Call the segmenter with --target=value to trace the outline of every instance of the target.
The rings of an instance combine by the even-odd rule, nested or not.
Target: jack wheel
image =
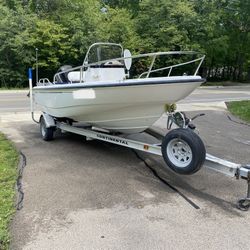
[[[177,173],[186,175],[193,174],[199,170],[202,166],[205,160],[206,154],[205,146],[199,136],[190,129],[179,128],[171,131],[163,138],[162,145],[162,149],[161,147],[163,157],[165,162],[173,171]]]
[[[237,202],[237,208],[243,211],[248,211],[250,206],[250,198],[241,198],[243,199],[239,199]]]
[[[54,127],[48,127],[47,129],[45,121],[43,116],[41,116],[40,121],[40,132],[42,139],[46,141],[50,141],[53,140],[54,133],[55,129]]]

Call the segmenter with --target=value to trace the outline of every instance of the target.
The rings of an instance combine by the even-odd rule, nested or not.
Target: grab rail
[[[153,70],[151,70],[152,68],[151,66],[148,71],[142,73],[139,77],[140,79],[143,75],[147,74],[146,78],[148,78],[151,73],[162,71],[168,69],[170,69],[168,74],[168,78],[169,77],[173,68],[189,64],[199,61],[200,61],[200,62],[194,74],[194,76],[197,75],[199,69],[201,65],[205,58],[205,55],[201,57],[187,62],[182,63],[169,66]],[[152,60],[152,63],[154,63],[154,60]]]
[[[48,78],[43,78],[39,79],[39,80],[37,84],[37,86],[42,86],[49,85],[53,84],[53,82],[52,84]]]
[[[149,77],[151,73],[161,71],[168,69],[170,69],[168,73],[168,77],[169,77],[171,73],[173,68],[179,67],[185,65],[200,61],[200,62],[196,68],[194,75],[195,76],[198,72],[201,65],[205,58],[205,55],[193,60],[191,60],[187,62],[176,64],[169,66],[161,68],[156,69],[152,69],[155,62],[155,60],[157,56],[170,55],[196,55],[201,54],[201,53],[193,51],[170,51],[168,52],[160,52],[150,53],[135,55],[127,57],[122,57],[105,60],[100,61],[92,63],[88,63],[84,62],[83,65],[72,68],[55,74],[53,80],[53,84],[57,83],[56,82],[56,78],[59,77],[60,79],[60,75],[66,73],[71,72],[77,70],[83,71],[87,68],[96,65],[100,65],[108,62],[121,60],[123,61],[126,59],[136,59],[146,57],[152,57],[152,60],[148,70],[147,71],[140,74],[138,78],[141,78],[145,74],[147,79]],[[83,82],[82,76],[79,83]]]

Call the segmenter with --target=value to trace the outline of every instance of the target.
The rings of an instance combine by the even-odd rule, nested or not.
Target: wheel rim
[[[44,122],[41,122],[41,131],[42,137],[45,137],[46,133],[46,128]]]
[[[192,156],[192,151],[189,145],[183,140],[179,138],[175,138],[170,141],[169,142],[167,146],[167,155],[170,161],[175,165],[182,168],[187,167],[191,162],[193,157]]]

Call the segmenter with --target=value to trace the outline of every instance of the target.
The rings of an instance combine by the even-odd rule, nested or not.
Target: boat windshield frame
[[[98,49],[98,48],[105,47],[118,47],[120,50],[121,51],[120,56],[116,56],[116,58],[120,58],[123,57],[124,50],[122,45],[121,44],[113,43],[98,42],[93,44],[89,47],[84,59],[83,64],[83,66],[85,66],[89,64],[99,64],[100,61],[106,61],[114,59],[114,57],[110,58],[104,58],[106,59],[101,58],[101,53]],[[91,53],[96,46],[97,54],[97,61],[89,62],[89,57]]]

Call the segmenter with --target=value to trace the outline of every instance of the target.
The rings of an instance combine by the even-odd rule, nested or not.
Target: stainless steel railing
[[[127,59],[135,59],[148,57],[152,57],[152,60],[148,69],[148,70],[140,74],[138,78],[142,78],[145,74],[145,78],[149,78],[151,73],[162,71],[169,69],[167,76],[168,77],[170,76],[173,69],[179,67],[197,62],[199,62],[199,63],[195,69],[195,73],[192,75],[196,76],[198,72],[201,65],[205,58],[205,55],[202,55],[201,57],[181,63],[175,64],[168,66],[156,69],[152,69],[155,63],[156,58],[160,56],[181,55],[197,55],[201,54],[199,52],[189,51],[170,51],[168,52],[159,52],[143,54],[136,55],[128,57],[121,57],[112,59],[104,60],[92,63],[88,63],[84,61],[83,65],[66,70],[55,74],[53,80],[53,84],[54,84],[58,81],[55,79],[61,79],[60,76],[62,74],[68,73],[76,70],[80,71],[80,83],[84,82],[83,81],[82,76],[82,72],[84,71],[89,67],[96,65],[100,65],[108,62],[117,61],[123,61]]]

